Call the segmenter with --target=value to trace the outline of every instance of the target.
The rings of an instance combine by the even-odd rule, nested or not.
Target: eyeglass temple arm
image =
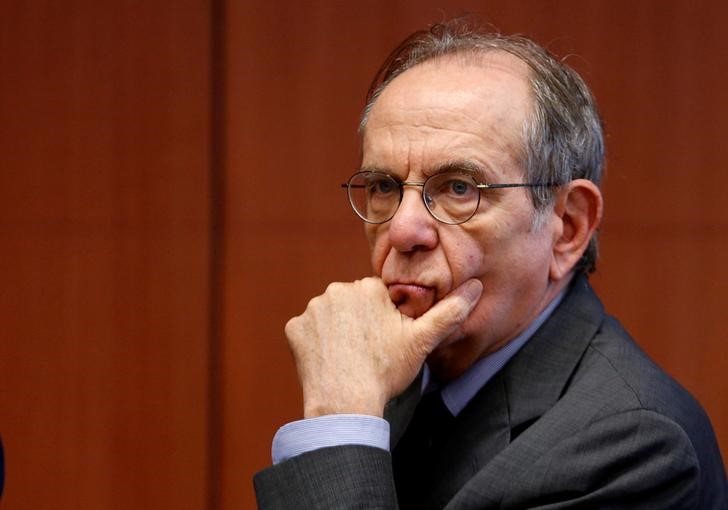
[[[552,187],[558,185],[555,183],[510,183],[506,184],[476,184],[477,189],[493,189],[506,188],[529,187]]]
[[[494,189],[505,188],[528,187],[552,187],[558,185],[555,183],[508,183],[506,184],[476,184],[477,189]],[[344,183],[340,185],[342,189],[353,188],[365,188],[367,185],[359,184],[354,184]],[[422,186],[424,183],[419,183],[403,182],[402,185],[413,185]]]

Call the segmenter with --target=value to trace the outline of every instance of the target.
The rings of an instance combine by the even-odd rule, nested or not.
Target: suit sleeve
[[[375,447],[352,445],[319,449],[299,455],[262,471],[255,476],[254,481],[259,510],[310,509],[397,509],[396,494],[393,479],[390,453]]]

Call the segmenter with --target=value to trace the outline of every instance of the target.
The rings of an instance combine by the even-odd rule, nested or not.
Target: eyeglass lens
[[[424,183],[401,183],[387,174],[375,172],[360,172],[351,177],[348,183],[348,194],[353,209],[363,220],[373,223],[382,223],[391,219],[398,209],[402,196],[404,186],[423,186],[422,193],[425,205],[432,215],[442,223],[457,224],[469,220],[478,208],[480,197],[480,191],[472,177],[457,173],[447,173],[437,174],[427,179]]]

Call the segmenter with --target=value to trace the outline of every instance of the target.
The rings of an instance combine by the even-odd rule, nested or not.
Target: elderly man
[[[389,56],[372,85],[361,121],[362,168],[344,185],[355,213],[364,221],[375,276],[351,283],[334,283],[286,326],[304,395],[304,419],[284,426],[273,441],[274,466],[257,474],[255,481],[260,508],[652,508],[726,508],[726,477],[710,422],[696,401],[643,354],[617,322],[605,313],[586,278],[596,262],[596,232],[603,213],[599,184],[603,158],[601,124],[592,96],[579,76],[530,40],[473,31],[456,20],[412,35]]]

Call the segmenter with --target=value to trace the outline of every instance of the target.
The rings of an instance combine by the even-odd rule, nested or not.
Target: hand
[[[386,286],[375,276],[350,283],[331,283],[324,294],[311,300],[303,314],[292,319],[286,325],[285,332],[294,356],[303,392],[305,418],[328,414],[367,414],[381,417],[386,403],[399,394],[414,380],[429,353],[442,341],[453,334],[466,318],[482,294],[482,284],[474,279],[466,281],[419,318],[413,319],[400,313],[390,299]]]

